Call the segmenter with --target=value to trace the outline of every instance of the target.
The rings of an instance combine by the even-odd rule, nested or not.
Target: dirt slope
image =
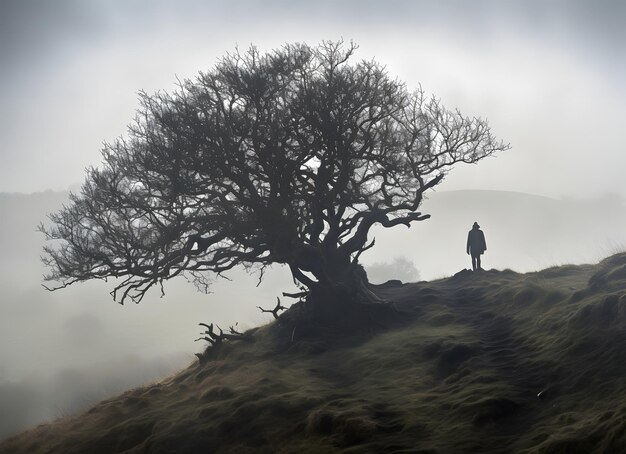
[[[235,342],[223,348],[202,365],[196,364],[166,381],[130,391],[98,404],[85,414],[59,420],[5,440],[0,446],[1,453],[82,453],[311,452],[420,452],[424,453],[489,452],[597,453],[626,452],[626,254],[617,254],[596,265],[564,266],[524,275],[508,271],[465,272],[445,280],[402,285],[392,283],[379,288],[380,295],[395,304],[400,320],[391,328],[373,330],[367,335],[300,340],[297,329],[291,332],[294,342],[278,341],[278,333],[292,328],[275,323],[255,330],[253,342]]]

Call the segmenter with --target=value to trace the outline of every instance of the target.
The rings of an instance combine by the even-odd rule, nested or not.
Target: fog
[[[224,328],[236,323],[243,330],[272,321],[271,315],[260,313],[256,306],[272,308],[281,292],[296,290],[286,269],[277,266],[272,268],[258,287],[258,277],[237,269],[227,275],[232,281],[216,280],[208,295],[199,292],[182,278],[167,283],[165,298],[154,288],[140,304],[119,305],[108,295],[113,283],[89,282],[51,293],[40,287],[44,269],[37,259],[44,239],[35,230],[36,223],[66,200],[67,193],[46,192],[32,195],[0,194],[0,288],[0,416],[0,437],[45,420],[78,411],[100,399],[134,386],[164,377],[194,361],[193,353],[202,351],[206,343],[194,341],[199,333],[198,322],[215,322]],[[376,284],[395,278],[407,282],[447,277],[471,265],[465,250],[467,233],[474,221],[479,221],[486,236],[488,249],[483,258],[484,268],[511,269],[523,272],[569,263],[590,263],[626,248],[626,207],[619,196],[590,200],[560,200],[526,194],[494,191],[444,191],[431,193],[421,209],[433,217],[408,228],[376,229],[371,236],[376,238],[376,247],[362,255],[369,277]]]
[[[559,264],[592,262],[624,248],[626,227],[623,176],[626,160],[622,131],[626,110],[626,29],[626,4],[618,1],[475,1],[299,2],[277,1],[60,1],[56,2],[3,0],[0,9],[0,193],[0,307],[0,437],[43,420],[77,410],[109,394],[164,376],[192,362],[203,343],[194,343],[200,322],[217,322],[224,327],[237,322],[244,329],[272,320],[255,306],[273,306],[278,293],[294,289],[287,271],[276,266],[257,288],[257,278],[238,271],[214,283],[211,295],[200,294],[182,279],[167,284],[165,298],[153,291],[140,305],[117,305],[108,294],[111,284],[89,283],[49,294],[40,286],[43,270],[39,262],[42,239],[34,227],[67,199],[65,191],[83,181],[85,167],[99,164],[101,144],[123,134],[137,107],[137,91],[173,90],[176,80],[210,69],[222,54],[253,43],[265,51],[294,40],[313,44],[325,39],[351,39],[360,45],[358,56],[380,60],[392,75],[441,98],[445,106],[488,118],[496,136],[512,144],[512,150],[473,166],[457,166],[422,206],[433,218],[412,227],[374,232],[378,245],[362,257],[374,282],[395,278],[407,281],[445,277],[471,265],[464,249],[467,232],[476,220],[486,233],[488,249],[483,266],[528,271]]]
[[[139,306],[132,303],[122,306],[114,302],[109,294],[111,287],[104,282],[92,282],[55,292],[48,292],[41,285],[44,269],[39,260],[43,239],[35,229],[38,222],[45,219],[45,214],[59,208],[67,198],[67,193],[45,192],[31,195],[0,194],[0,289],[0,437],[50,418],[69,414],[112,394],[168,375],[195,360],[194,353],[204,350],[205,343],[194,342],[200,332],[199,322],[216,322],[225,328],[238,322],[241,330],[267,323],[271,318],[255,309],[257,305],[273,306],[278,291],[293,289],[284,272],[269,273],[262,286],[256,287],[258,279],[240,271],[231,274],[232,281],[221,280],[212,285],[212,295],[202,294],[184,280],[173,281],[165,287],[166,296],[161,299],[159,291],[152,292]],[[17,396],[29,396],[24,401]]]

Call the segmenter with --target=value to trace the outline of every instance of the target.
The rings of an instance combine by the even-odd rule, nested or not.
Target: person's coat
[[[486,244],[484,233],[478,228],[474,228],[468,232],[467,247],[467,253],[471,253],[473,255],[479,255],[484,253],[487,249]]]

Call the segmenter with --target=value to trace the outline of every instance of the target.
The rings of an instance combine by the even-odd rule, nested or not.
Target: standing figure
[[[472,266],[474,271],[478,270],[482,270],[481,265],[481,261],[480,257],[484,252],[487,248],[484,234],[477,222],[475,222],[472,229],[468,232],[467,247],[467,253],[471,254],[472,260]]]

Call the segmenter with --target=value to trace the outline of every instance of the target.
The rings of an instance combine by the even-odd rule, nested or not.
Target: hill
[[[448,279],[410,284],[391,282],[377,287],[377,292],[394,306],[395,318],[367,331],[346,325],[341,333],[308,335],[304,319],[297,317],[299,305],[295,305],[276,322],[250,331],[254,340],[229,342],[206,352],[206,359],[161,382],[152,383],[99,403],[85,414],[61,419],[5,440],[0,446],[1,453],[88,453],[307,452],[419,452],[423,453],[482,452],[603,453],[626,451],[626,254],[615,254],[596,265],[562,266],[522,275],[511,271],[462,272]]]
[[[165,297],[161,299],[158,290],[149,294],[141,304],[120,306],[111,300],[107,283],[93,282],[50,293],[41,288],[41,276],[45,272],[39,260],[43,239],[36,229],[47,213],[58,209],[67,199],[67,193],[49,192],[32,194],[0,194],[0,351],[0,439],[59,416],[83,411],[102,399],[143,383],[169,375],[192,361],[199,345],[195,342],[197,322],[209,320],[226,327],[237,322],[242,328],[258,326],[269,321],[271,316],[259,312],[256,305],[271,306],[281,292],[293,288],[288,270],[278,267],[268,270],[262,284],[257,288],[258,279],[238,269],[228,276],[233,280],[216,280],[209,295],[202,294],[182,279],[167,284]],[[431,193],[421,209],[433,217],[408,229],[402,227],[376,230],[376,247],[362,256],[372,282],[379,283],[396,278],[412,282],[420,278],[430,280],[449,275],[470,264],[464,250],[467,231],[476,219],[487,235],[488,250],[483,262],[486,266],[501,269],[512,268],[519,272],[533,271],[561,263],[592,263],[626,246],[626,212],[620,199],[611,197],[595,200],[558,200],[533,195],[498,191],[444,191]]]

